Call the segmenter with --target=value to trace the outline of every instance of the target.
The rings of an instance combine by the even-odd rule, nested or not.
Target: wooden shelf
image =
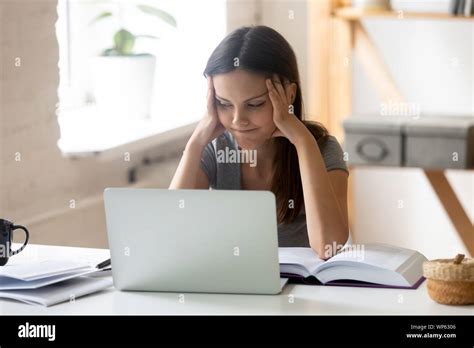
[[[455,16],[450,14],[438,13],[429,13],[407,12],[404,11],[400,13],[399,11],[377,10],[363,10],[355,8],[349,7],[344,7],[335,9],[333,15],[339,18],[349,20],[358,20],[366,18],[376,18],[399,19],[420,19],[443,20],[461,20],[465,21],[474,20],[474,16],[467,17],[463,16]],[[400,14],[402,14],[403,18],[400,18]]]

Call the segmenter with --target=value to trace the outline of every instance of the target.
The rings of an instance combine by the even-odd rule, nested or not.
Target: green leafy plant
[[[137,38],[143,38],[158,39],[158,37],[150,35],[136,35],[122,27],[113,35],[113,46],[104,50],[101,55],[104,56],[127,56],[144,55],[134,53],[133,49]],[[161,20],[171,26],[178,27],[175,18],[167,12],[151,6],[145,5],[137,5],[136,7],[144,13],[155,17]],[[104,11],[94,18],[90,23],[91,25],[106,18],[114,17],[114,13],[110,11]]]

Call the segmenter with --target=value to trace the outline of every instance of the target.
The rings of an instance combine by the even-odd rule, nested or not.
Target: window
[[[113,1],[64,0],[58,2],[58,21],[56,25],[60,57],[59,63],[60,75],[58,115],[61,135],[58,145],[63,153],[70,154],[99,152],[155,134],[161,133],[198,121],[206,110],[206,82],[202,74],[209,55],[226,33],[226,0]],[[151,74],[142,72],[146,67],[128,69],[127,64],[116,70],[111,67],[115,62],[111,56],[105,65],[98,57],[105,49],[113,46],[113,36],[121,27],[134,34],[154,36],[159,38],[140,37],[136,39],[134,53],[152,53],[155,57],[155,67]],[[167,12],[176,20],[176,28],[141,10],[136,5],[152,6]],[[95,22],[90,22],[105,10],[114,14]],[[146,92],[150,92],[149,112],[145,113],[146,108]],[[145,88],[152,83],[153,88]],[[128,81],[123,84],[116,81]]]

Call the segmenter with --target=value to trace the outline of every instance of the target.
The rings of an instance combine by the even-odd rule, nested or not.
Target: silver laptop
[[[106,188],[104,192],[105,209],[114,284],[118,290],[263,294],[279,294],[286,282],[285,278],[280,279],[279,269],[276,207],[274,194],[268,191],[199,190],[136,189],[131,188]]]

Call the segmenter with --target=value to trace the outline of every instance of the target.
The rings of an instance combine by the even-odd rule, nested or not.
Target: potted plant
[[[123,9],[119,7],[116,13],[109,11],[102,12],[92,20],[90,24],[115,16],[119,17],[119,28],[113,36],[112,46],[104,49],[98,57],[94,57],[92,64],[93,86],[93,92],[96,104],[112,115],[109,116],[141,119],[149,117],[156,60],[154,55],[150,53],[138,53],[133,50],[137,39],[159,39],[155,36],[135,34],[124,28],[120,22]],[[155,7],[144,5],[138,5],[135,7],[143,13],[157,18],[173,27],[177,27],[176,20],[168,13]]]

